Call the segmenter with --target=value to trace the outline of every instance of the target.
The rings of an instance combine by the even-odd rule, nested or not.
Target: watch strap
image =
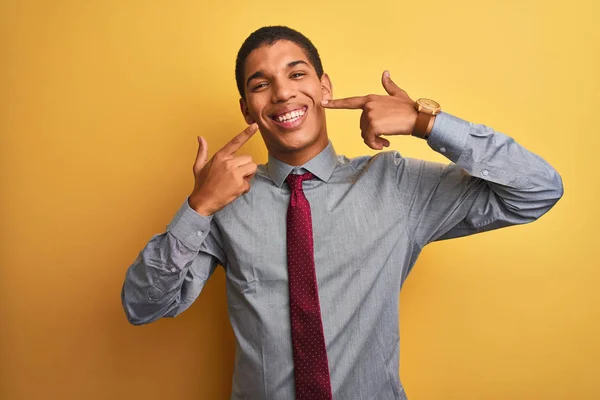
[[[415,123],[414,130],[412,135],[424,139],[428,139],[429,134],[427,131],[431,118],[433,118],[433,115],[424,112],[418,111],[417,118]]]

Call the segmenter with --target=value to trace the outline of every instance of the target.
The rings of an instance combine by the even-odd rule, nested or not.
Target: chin
[[[316,139],[300,138],[294,139],[290,138],[290,140],[278,141],[277,145],[282,151],[289,152],[293,152],[302,150],[308,147],[314,143]]]

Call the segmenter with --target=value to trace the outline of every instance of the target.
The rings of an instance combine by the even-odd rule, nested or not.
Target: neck
[[[269,151],[270,155],[280,161],[292,166],[300,166],[304,164],[309,161],[316,156],[326,148],[328,144],[328,139],[326,135],[307,148],[295,151],[285,152],[275,152]]]

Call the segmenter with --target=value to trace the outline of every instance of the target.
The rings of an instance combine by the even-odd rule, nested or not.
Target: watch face
[[[435,101],[430,99],[422,98],[421,98],[417,100],[418,104],[422,106],[430,109],[434,109],[441,108],[439,104]]]

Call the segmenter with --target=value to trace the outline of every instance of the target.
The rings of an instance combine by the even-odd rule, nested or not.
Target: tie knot
[[[291,190],[298,190],[302,191],[302,182],[306,180],[313,179],[314,175],[310,172],[306,172],[306,173],[299,175],[290,173],[287,177],[286,180]]]

